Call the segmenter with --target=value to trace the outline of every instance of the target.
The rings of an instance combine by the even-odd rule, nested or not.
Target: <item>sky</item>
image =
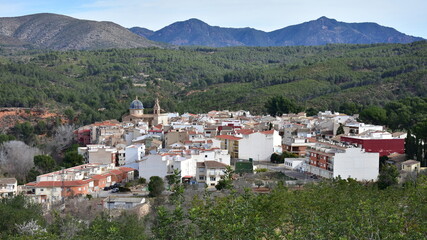
[[[409,35],[427,38],[427,0],[12,0],[0,0],[0,17],[12,17],[38,13],[52,13],[61,14],[81,19],[114,22],[128,28],[136,26],[143,27],[153,30],[158,30],[177,21],[183,21],[192,18],[197,18],[213,26],[230,27],[249,27],[265,31],[273,31],[287,26],[309,21],[324,16],[344,22],[375,22],[381,25],[390,27]]]

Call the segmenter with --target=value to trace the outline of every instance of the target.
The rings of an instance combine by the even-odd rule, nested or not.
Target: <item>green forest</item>
[[[280,47],[233,47],[225,48],[185,47],[174,49],[144,48],[134,49],[115,49],[91,51],[52,51],[32,50],[11,52],[0,46],[0,107],[43,107],[64,112],[78,124],[85,124],[100,120],[118,118],[127,111],[128,104],[137,96],[141,99],[148,110],[153,106],[155,97],[159,97],[163,110],[170,112],[187,112],[198,113],[224,109],[235,110],[245,109],[257,114],[268,112],[265,105],[272,97],[283,96],[298,103],[300,109],[324,110],[328,109],[337,111],[351,107],[359,109],[369,106],[383,106],[392,101],[412,97],[427,98],[427,42],[424,41],[406,44],[340,45]]]
[[[68,211],[52,210],[47,214],[43,214],[40,205],[30,203],[22,196],[0,200],[0,239],[177,239],[339,239],[427,239],[427,234],[427,179],[424,174],[400,186],[395,185],[382,189],[375,183],[360,183],[350,179],[344,180],[338,179],[326,181],[313,185],[307,185],[299,189],[289,189],[279,184],[268,194],[256,194],[247,189],[224,190],[215,196],[208,192],[196,194],[190,200],[180,199],[176,196],[151,198],[152,212],[142,218],[138,218],[133,212],[125,212],[118,216],[112,217],[108,211],[94,213],[95,208],[89,202],[76,205],[66,202]]]

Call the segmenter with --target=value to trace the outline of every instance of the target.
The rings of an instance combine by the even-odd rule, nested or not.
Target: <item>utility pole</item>
[[[61,195],[62,199],[61,199],[63,207],[64,207],[64,211],[65,209],[65,194],[64,189],[65,191],[65,170],[62,166],[61,172],[62,170],[61,175],[61,182],[62,180],[61,187]]]

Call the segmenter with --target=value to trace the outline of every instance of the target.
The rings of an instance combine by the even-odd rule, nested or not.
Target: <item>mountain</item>
[[[424,39],[405,35],[390,27],[385,27],[375,23],[350,23],[340,22],[334,19],[330,19],[326,17],[321,17],[319,19],[283,28],[269,33],[269,35],[273,41],[275,46],[304,45],[322,45],[335,43],[358,44],[387,43],[408,43],[422,40]]]
[[[149,35],[143,33],[139,33],[137,28],[131,28],[130,30],[138,35],[145,36],[154,41],[163,42],[175,45],[199,45],[216,47],[231,46],[266,46],[271,45],[266,32],[250,28],[226,28],[211,26],[200,20],[192,18],[186,21],[176,22]]]
[[[1,44],[3,39],[14,39],[18,42],[29,43],[44,48],[59,50],[80,50],[110,48],[127,48],[144,47],[159,46],[159,44],[153,42],[143,37],[135,35],[127,29],[111,22],[100,22],[76,19],[66,16],[46,13],[16,17],[0,18],[0,38]]]
[[[136,27],[132,27],[134,28],[130,28],[129,30],[134,33],[143,37],[147,38],[153,35],[154,33],[155,32],[151,30],[146,28]]]
[[[266,46],[321,45],[337,43],[356,44],[387,43],[408,43],[423,40],[422,38],[409,36],[389,27],[385,27],[374,23],[346,23],[324,17],[319,18],[319,19],[287,27],[270,32],[266,32],[250,28],[224,28],[215,26],[211,26],[202,21],[195,19],[174,23],[155,32],[141,31],[137,27],[130,29],[133,32],[154,41],[163,42],[175,45],[198,45],[214,47],[235,46]]]

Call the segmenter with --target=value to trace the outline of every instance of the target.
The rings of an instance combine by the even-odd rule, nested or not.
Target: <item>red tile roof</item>
[[[120,170],[115,170],[117,169],[113,170],[110,170],[110,173],[116,175],[121,175],[123,172]]]
[[[259,133],[262,133],[268,135],[274,134],[274,131],[276,130],[271,130],[267,131],[263,131]]]
[[[127,167],[120,167],[119,169],[124,172],[130,172],[135,171],[135,169]]]
[[[39,182],[33,185],[34,184],[27,184],[28,186],[43,187],[60,187],[65,186],[63,187],[80,186],[86,185],[89,183],[83,180],[76,180],[74,181],[45,181]]]
[[[216,137],[216,138],[223,139],[233,140],[237,141],[242,139],[231,135],[219,135],[217,136]]]
[[[94,175],[90,177],[93,179],[96,180],[106,179],[107,176],[101,175]]]
[[[254,133],[254,130],[250,129],[239,129],[241,130],[236,130],[236,133],[240,134],[247,135]]]

